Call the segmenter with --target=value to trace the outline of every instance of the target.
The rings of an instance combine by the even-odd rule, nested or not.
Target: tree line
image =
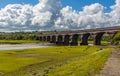
[[[0,40],[36,40],[39,35],[44,34],[52,34],[58,32],[55,30],[53,31],[39,31],[25,32],[0,32]]]
[[[12,33],[14,32],[10,33],[1,32],[0,35],[0,40],[36,40],[36,39],[39,34],[39,32],[16,32]]]

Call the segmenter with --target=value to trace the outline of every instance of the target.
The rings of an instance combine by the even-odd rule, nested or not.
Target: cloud
[[[104,14],[104,9],[105,7],[98,3],[93,4],[88,6],[83,7],[83,11],[77,12],[76,11],[71,8],[73,7],[68,6],[62,9],[61,11],[62,17],[59,17],[57,21],[56,20],[56,25],[54,25],[58,28],[60,28],[64,29],[62,28],[73,29],[88,29],[92,28],[103,27],[103,24],[106,24],[107,21],[106,20],[107,18],[105,12]]]
[[[29,27],[31,23],[32,17],[32,9],[31,11],[32,7],[33,6],[28,5],[14,4],[10,4],[8,5],[4,8],[0,10],[0,28],[3,28],[9,30],[18,30],[16,29],[21,30],[23,28],[24,30],[25,27]]]
[[[0,10],[0,29],[5,29],[7,32],[8,30],[11,31],[17,30],[19,31],[34,30],[52,30],[54,26],[55,21],[59,15],[61,8],[60,0],[50,0],[52,1],[46,0],[40,0],[40,2],[34,6],[27,4],[9,4],[4,8]],[[54,6],[53,4],[54,2]]]
[[[68,6],[64,8],[62,8],[61,12],[62,16],[58,18],[57,22],[56,20],[56,24],[55,26],[60,29],[87,29],[96,28],[107,27],[116,26],[120,25],[120,0],[116,0],[116,4],[112,6],[111,7],[112,11],[108,13],[107,13],[103,11],[107,8],[102,5],[98,3],[91,4],[91,5],[84,6],[82,11],[76,12],[76,11],[71,8],[73,7]]]
[[[105,8],[104,6],[98,3],[95,3],[90,5],[84,6],[82,11],[75,11],[71,6],[67,6],[62,8],[62,4],[61,4],[60,0],[39,0],[39,3],[33,6],[34,5],[24,4],[8,4],[4,9],[3,7],[0,11],[0,30],[3,31],[18,31],[43,30],[62,30],[69,29],[67,30],[74,29],[88,29],[92,28],[107,27],[120,25],[120,0],[116,0],[116,4],[110,7],[112,11],[108,12],[109,13],[104,12]]]
[[[116,0],[116,5],[111,6],[112,11],[109,13],[110,17],[111,17],[110,20],[111,24],[114,25],[120,25],[120,0]]]
[[[52,1],[48,0],[40,0],[40,3],[34,6],[33,9],[33,15],[32,24],[33,26],[37,25],[40,26],[40,29],[48,30],[52,30],[53,27],[56,19],[58,18],[61,8],[60,0],[50,0]]]

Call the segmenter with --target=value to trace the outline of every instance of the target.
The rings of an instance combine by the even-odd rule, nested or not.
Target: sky
[[[1,32],[6,31],[33,31],[52,30],[74,30],[85,29],[98,28],[105,27],[116,26],[120,25],[120,14],[119,16],[120,10],[120,0],[1,0],[0,3],[0,30]]]
[[[111,10],[109,7],[110,7],[110,6],[115,4],[115,1],[113,0],[62,0],[62,3],[63,7],[68,5],[74,7],[72,8],[78,11],[81,11],[83,9],[81,8],[87,5],[88,5],[95,3],[99,3],[105,6],[106,7],[108,8],[105,10],[107,12]]]
[[[95,3],[99,3],[105,6],[106,7],[108,8],[104,11],[108,12],[112,9],[109,8],[110,6],[115,4],[115,1],[113,0],[61,0],[62,6],[63,7],[69,6],[73,7],[73,9],[77,11],[81,11],[83,9],[81,8],[87,5],[89,5]],[[6,5],[11,4],[28,4],[35,5],[40,1],[36,0],[4,0],[0,1],[0,8],[4,8]]]

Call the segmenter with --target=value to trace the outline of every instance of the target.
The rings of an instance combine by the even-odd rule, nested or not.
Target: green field
[[[39,43],[41,41],[35,40],[0,40],[0,44],[17,44],[30,43]]]
[[[5,51],[0,51],[0,76],[95,76],[95,74],[99,73],[100,69],[104,66],[104,62],[105,63],[107,59],[109,54],[116,49],[110,48],[102,48],[95,46],[68,46],[64,47],[62,46],[60,47],[53,47],[45,48],[31,49],[23,50]]]

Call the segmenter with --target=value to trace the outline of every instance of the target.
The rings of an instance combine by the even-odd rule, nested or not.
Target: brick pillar
[[[88,38],[90,35],[90,33],[84,33],[86,34],[82,34],[81,37],[81,41],[80,45],[88,45]]]
[[[96,33],[92,33],[91,36],[92,36],[94,41],[93,40],[94,44],[95,45],[101,45],[101,41],[102,37],[105,32],[100,32]]]
[[[63,45],[63,35],[58,35],[56,44],[59,45]]]
[[[79,35],[78,34],[74,34],[73,36],[72,34],[72,42],[70,44],[73,46],[78,45],[78,41]]]
[[[109,34],[111,45],[115,44],[114,43],[114,40],[113,39],[115,35],[117,32],[115,31],[111,32],[106,32]]]
[[[39,40],[42,41],[42,36],[41,37],[40,35]]]
[[[47,36],[47,41],[50,41],[51,37],[49,36]]]
[[[43,41],[46,41],[47,39],[47,37],[45,36],[43,36]]]
[[[56,43],[56,36],[54,35],[55,36],[51,36],[51,38],[50,42],[52,43]]]

